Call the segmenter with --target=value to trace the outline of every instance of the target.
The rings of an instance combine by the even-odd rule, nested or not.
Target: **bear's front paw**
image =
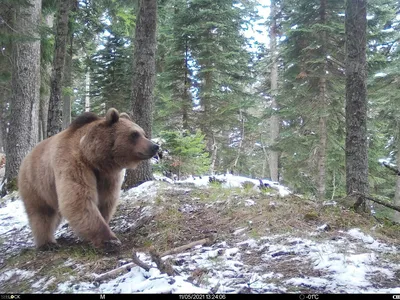
[[[45,244],[44,244],[38,247],[38,250],[41,251],[55,251],[59,249],[60,249],[60,245],[56,243],[52,242],[50,242]]]
[[[122,244],[118,239],[111,239],[113,240],[108,240],[103,242],[103,251],[107,253],[112,253],[119,252],[120,248]]]

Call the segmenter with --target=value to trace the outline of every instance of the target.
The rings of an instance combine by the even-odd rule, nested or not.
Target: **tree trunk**
[[[191,107],[191,100],[190,93],[189,88],[190,90],[189,73],[189,68],[188,64],[189,56],[188,41],[186,36],[185,41],[185,47],[184,68],[185,72],[184,77],[184,83],[182,99],[183,100],[182,107],[182,126],[184,130],[189,130],[189,111]]]
[[[397,163],[398,171],[400,171],[400,121],[397,121]],[[395,196],[394,198],[393,205],[398,206],[400,206],[400,176],[397,176],[396,183]],[[397,222],[400,222],[400,213],[396,211],[394,213],[393,220]]]
[[[326,59],[326,45],[327,41],[326,36],[326,31],[321,32],[321,45],[323,60],[323,65],[322,65],[319,83],[319,99],[321,110],[319,120],[319,140],[318,163],[318,180],[317,178],[318,186],[318,197],[321,201],[325,199],[326,191],[326,163],[327,141],[327,118],[326,114],[327,106],[326,100],[327,96],[326,83],[326,72],[327,68]],[[326,0],[320,0],[320,20],[321,24],[326,25]]]
[[[40,49],[39,28],[41,17],[41,0],[31,0],[27,6],[15,6],[16,12],[14,23],[14,29],[21,35],[21,39],[13,40],[12,45],[12,96],[10,104],[10,121],[9,130],[7,138],[5,179],[6,183],[2,189],[2,195],[11,190],[16,188],[16,179],[21,162],[30,150],[34,147],[38,140],[38,117],[39,101],[40,79]]]
[[[41,66],[42,73],[41,76],[42,81],[41,82],[40,109],[39,107],[39,141],[43,140],[43,139],[47,138],[47,122],[49,106],[50,92],[48,88],[50,84],[51,73],[52,71],[52,67],[50,63]],[[54,14],[49,14],[45,19],[46,26],[53,30],[54,24]]]
[[[89,112],[90,110],[90,71],[88,67],[85,76],[85,112]]]
[[[153,91],[155,86],[156,44],[157,5],[157,0],[140,0],[135,33],[134,56],[134,70],[132,86],[132,109],[133,117],[136,123],[141,126],[150,138],[152,134]],[[130,188],[138,185],[142,183],[153,179],[150,160],[146,160],[141,163],[136,170],[128,170],[125,181],[124,188]]]
[[[69,31],[67,39],[68,49],[66,55],[65,61],[64,76],[64,82],[63,87],[67,88],[67,92],[63,96],[63,110],[62,114],[63,118],[63,129],[66,129],[69,125],[71,121],[71,109],[72,77],[72,67],[73,45],[73,35]]]
[[[368,168],[367,135],[367,101],[366,78],[367,74],[366,65],[366,26],[367,22],[366,17],[366,0],[355,0],[351,1],[346,1],[345,21],[346,49],[346,151],[346,184],[347,194],[357,192],[365,196],[368,192]],[[360,203],[363,210],[366,211],[365,200]]]
[[[237,165],[242,151],[244,138],[245,138],[245,132],[244,119],[241,108],[240,110],[239,108],[239,114],[241,125],[241,135],[239,144],[236,157],[234,163],[234,170],[237,170]]]
[[[47,130],[47,136],[49,137],[54,135],[61,131],[63,123],[62,112],[63,101],[62,100],[62,88],[64,69],[67,45],[68,25],[69,15],[71,8],[72,0],[59,0],[59,9],[57,19],[57,30],[55,40],[55,44],[51,82],[51,86],[49,106]]]
[[[6,118],[4,118],[3,107],[3,102],[5,102],[5,100],[2,96],[0,99],[0,117],[2,121],[0,123],[0,153],[4,153],[5,151],[5,136],[3,136],[4,131],[3,128],[4,127],[6,126]]]
[[[1,41],[0,62],[0,133],[0,152],[5,152],[6,150],[8,120],[9,122],[7,106],[10,102],[11,86],[11,38],[5,38],[12,33],[10,28],[13,28],[12,19],[13,21],[12,4],[7,3],[3,2],[0,5],[0,18],[2,21],[2,27],[0,24],[0,36],[5,37]]]
[[[270,28],[270,39],[271,61],[271,79],[270,77],[271,85],[271,109],[273,110],[273,114],[270,120],[270,142],[272,145],[276,142],[279,135],[279,118],[276,114],[276,111],[278,108],[276,97],[278,89],[278,72],[277,49],[277,28],[276,17],[277,13],[276,2],[275,0],[271,0],[271,14],[272,20]],[[271,180],[275,181],[279,181],[279,172],[278,168],[279,158],[279,152],[270,149],[268,157],[270,173]]]
[[[204,71],[204,92],[201,98],[201,105],[203,110],[200,122],[200,126],[201,130],[205,136],[206,144],[206,148],[211,158],[210,174],[214,174],[216,161],[217,161],[217,146],[216,142],[215,135],[211,127],[209,122],[212,117],[212,112],[211,101],[210,96],[212,92],[213,76],[211,71]],[[207,60],[202,63],[205,70],[207,67],[213,64]]]
[[[7,125],[8,121],[7,114],[7,102],[9,102],[10,88],[10,83],[11,82],[7,81],[0,85],[0,139],[0,153],[5,153],[5,152],[7,141],[6,142],[7,136]]]

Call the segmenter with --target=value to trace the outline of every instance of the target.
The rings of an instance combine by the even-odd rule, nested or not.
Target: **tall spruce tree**
[[[367,42],[366,38],[367,16],[367,0],[346,1],[346,16],[345,20],[346,36],[346,189],[348,194],[357,193],[361,194],[358,199],[356,204],[356,208],[360,206],[365,212],[366,206],[364,197],[368,192],[368,153],[367,130],[367,96],[366,81],[367,77],[366,60],[366,48]]]
[[[41,17],[42,0],[33,0],[23,5],[17,5],[13,6],[13,29],[19,34],[13,36],[12,43],[12,83],[10,109],[9,131],[7,137],[5,183],[2,189],[3,195],[9,191],[16,188],[16,179],[21,162],[26,155],[35,145],[38,141],[38,122],[39,100],[40,76],[40,49],[39,28]]]
[[[9,117],[8,105],[11,92],[11,52],[12,24],[14,13],[13,6],[11,2],[2,1],[0,4],[0,17],[1,21],[0,30],[0,47],[3,51],[0,51],[0,121],[0,152],[5,152],[7,136],[7,132]]]
[[[285,182],[294,189],[303,192],[310,192],[322,199],[326,197],[328,175],[331,182],[340,177],[344,167],[344,158],[341,145],[344,137],[343,124],[344,60],[343,11],[344,1],[320,0],[317,5],[314,1],[286,1],[284,11],[283,34],[287,36],[282,45],[284,65],[284,83],[281,90],[280,101],[281,108],[280,113],[284,123],[280,140],[277,146],[284,151],[282,158]],[[328,190],[330,194],[334,193],[336,186],[329,186]]]
[[[153,94],[155,84],[156,40],[157,16],[157,0],[140,0],[135,32],[134,52],[133,56],[134,62],[134,69],[132,85],[132,93],[131,97],[132,105],[132,114],[136,123],[143,128],[149,138],[151,138],[152,132]],[[136,170],[128,170],[125,180],[125,188],[129,188],[149,180],[153,178],[150,161],[142,161]]]
[[[47,127],[47,136],[49,137],[54,135],[61,131],[63,123],[62,114],[63,109],[62,88],[63,79],[68,37],[68,28],[69,16],[72,6],[74,0],[60,0],[57,16],[57,20],[55,42],[53,61],[51,80],[51,86],[49,104],[49,109]]]
[[[279,136],[280,123],[278,114],[276,113],[278,108],[278,104],[276,98],[278,90],[278,51],[277,47],[278,29],[277,19],[278,13],[278,6],[276,0],[271,0],[271,16],[270,31],[270,35],[271,69],[270,79],[271,89],[271,108],[273,111],[272,115],[270,119],[270,139],[272,144],[276,143]],[[272,148],[269,152],[269,164],[270,174],[271,180],[278,182],[279,180],[279,152]]]

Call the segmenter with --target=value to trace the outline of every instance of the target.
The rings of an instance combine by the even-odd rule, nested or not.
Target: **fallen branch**
[[[392,171],[397,175],[400,176],[400,171],[395,167],[390,165],[385,162],[381,163],[387,168]]]
[[[97,281],[101,281],[103,280],[117,277],[123,273],[127,272],[125,271],[131,271],[129,270],[137,264],[134,263],[129,263],[120,267],[107,272],[102,274],[94,274],[94,280]]]
[[[157,266],[161,273],[165,273],[170,276],[172,276],[177,273],[176,272],[168,261],[163,261],[161,257],[156,251],[154,248],[150,248],[150,251],[149,251],[152,261],[156,263]]]
[[[138,258],[135,250],[133,248],[132,255],[132,261],[137,265],[147,271],[149,271],[151,267],[152,266],[148,265],[142,261]]]
[[[372,201],[384,206],[392,209],[396,211],[400,212],[400,206],[393,205],[371,197],[365,196],[360,193],[354,192],[353,194],[362,196],[363,197],[368,200]]]
[[[204,239],[192,242],[188,244],[166,251],[159,255],[162,257],[169,255],[180,253],[186,250],[199,245],[207,244],[211,244],[213,243],[213,239],[211,238],[206,238]]]
[[[107,279],[115,278],[128,271],[129,272],[131,268],[137,266],[141,267],[147,271],[152,267],[148,265],[143,262],[138,258],[135,250],[133,250],[132,258],[132,262],[126,264],[122,266],[102,274],[94,274],[94,281],[95,281],[99,282],[104,280]]]

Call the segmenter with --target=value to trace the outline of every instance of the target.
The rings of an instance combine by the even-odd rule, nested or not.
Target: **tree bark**
[[[400,121],[397,121],[397,166],[399,174],[400,174]],[[396,184],[395,195],[393,202],[393,205],[398,206],[400,206],[400,176],[397,176],[396,180]],[[400,213],[396,211],[394,214],[393,219],[394,221],[399,222],[400,222]]]
[[[215,134],[212,129],[210,125],[210,120],[212,117],[212,108],[211,101],[210,97],[212,93],[213,77],[212,71],[208,70],[204,72],[204,91],[200,101],[202,106],[203,110],[200,122],[200,127],[205,136],[206,144],[206,148],[208,152],[211,159],[211,163],[209,172],[212,176],[215,170],[215,166],[217,159],[217,153],[218,147],[216,143]],[[205,69],[213,64],[210,61],[206,60],[201,64]]]
[[[10,108],[10,121],[9,130],[7,138],[5,179],[6,183],[3,186],[1,195],[5,195],[9,191],[16,188],[16,179],[21,162],[28,152],[34,147],[38,140],[38,117],[39,101],[40,79],[40,40],[38,26],[39,28],[41,17],[41,0],[31,0],[27,6],[15,6],[16,11],[14,23],[14,30],[19,33],[21,38],[13,40],[12,45],[12,86]]]
[[[327,110],[327,104],[326,97],[327,99],[326,78],[327,65],[326,60],[326,45],[327,41],[326,36],[326,31],[321,32],[321,45],[323,60],[323,65],[322,65],[319,83],[319,99],[321,110],[319,120],[319,140],[318,163],[318,180],[317,178],[318,186],[318,197],[321,201],[325,199],[326,191],[326,163],[327,141],[327,118],[326,114]],[[324,25],[326,24],[326,0],[320,0],[320,23]]]
[[[73,35],[69,31],[67,39],[68,48],[65,59],[64,78],[64,87],[68,89],[67,93],[63,94],[63,111],[62,115],[63,119],[63,129],[67,128],[71,122],[71,104],[72,96],[71,98],[72,88],[72,67],[73,45]]]
[[[11,47],[12,47],[10,38],[7,39],[3,38],[1,42],[0,61],[0,76],[3,80],[0,80],[0,152],[5,152],[6,150],[8,120],[9,122],[7,106],[10,101],[11,87]],[[0,36],[7,37],[12,33],[11,29],[14,25],[12,24],[13,16],[13,11],[12,4],[6,3],[2,2],[4,3],[0,3],[0,20],[2,21],[2,25],[0,25]]]
[[[8,121],[7,112],[7,102],[9,101],[10,89],[10,85],[11,85],[9,81],[5,81],[7,82],[3,82],[0,86],[0,141],[0,153],[5,153],[6,146],[7,142],[7,124],[9,120]],[[11,67],[7,64],[3,64],[6,60],[0,60],[0,69],[3,65],[7,65],[8,69]],[[7,55],[7,57],[7,62],[9,57]]]
[[[350,1],[346,1],[345,22],[346,48],[346,150],[346,186],[347,194],[357,192],[365,196],[368,192],[368,168],[367,135],[367,101],[366,78],[367,74],[366,65],[366,24],[367,26],[366,14],[367,0],[354,0]],[[366,212],[366,204],[363,200],[360,206]]]
[[[2,120],[0,123],[0,153],[4,153],[5,152],[6,138],[4,127],[6,127],[6,122],[7,122],[5,114],[3,107],[5,107],[4,102],[5,104],[5,97],[1,96],[0,97],[0,119]],[[1,93],[4,94],[4,92]]]
[[[270,80],[271,86],[271,108],[273,111],[272,117],[270,119],[270,142],[272,145],[276,142],[279,135],[279,118],[276,112],[278,105],[276,99],[278,88],[278,72],[277,49],[277,24],[276,19],[277,11],[276,2],[275,0],[271,0],[271,19],[270,33],[271,67],[271,76]],[[271,180],[278,182],[279,180],[279,171],[278,167],[279,159],[279,151],[270,150],[268,155],[270,174]]]
[[[85,112],[89,112],[90,110],[90,72],[89,68],[87,68],[85,76]]]
[[[48,118],[47,131],[47,137],[53,136],[62,130],[63,121],[62,114],[62,87],[64,71],[65,60],[67,45],[68,25],[69,15],[71,8],[72,0],[59,0],[59,9],[57,19],[57,30],[55,40],[55,44],[51,82],[51,90],[50,94]]]
[[[134,70],[132,86],[132,112],[134,120],[137,124],[143,128],[149,138],[151,137],[152,133],[153,92],[155,84],[156,46],[157,5],[157,0],[140,0],[135,32],[134,55]],[[130,188],[138,185],[142,183],[153,179],[150,160],[146,160],[141,163],[135,171],[128,170],[125,181],[124,188]]]
[[[51,63],[49,63],[41,66],[42,73],[41,76],[41,89],[42,91],[40,97],[39,120],[39,141],[43,140],[43,139],[47,138],[47,122],[49,106],[50,94],[48,87],[50,85],[50,81],[52,69]],[[45,21],[47,27],[53,29],[54,25],[54,15],[53,13],[46,16]]]

